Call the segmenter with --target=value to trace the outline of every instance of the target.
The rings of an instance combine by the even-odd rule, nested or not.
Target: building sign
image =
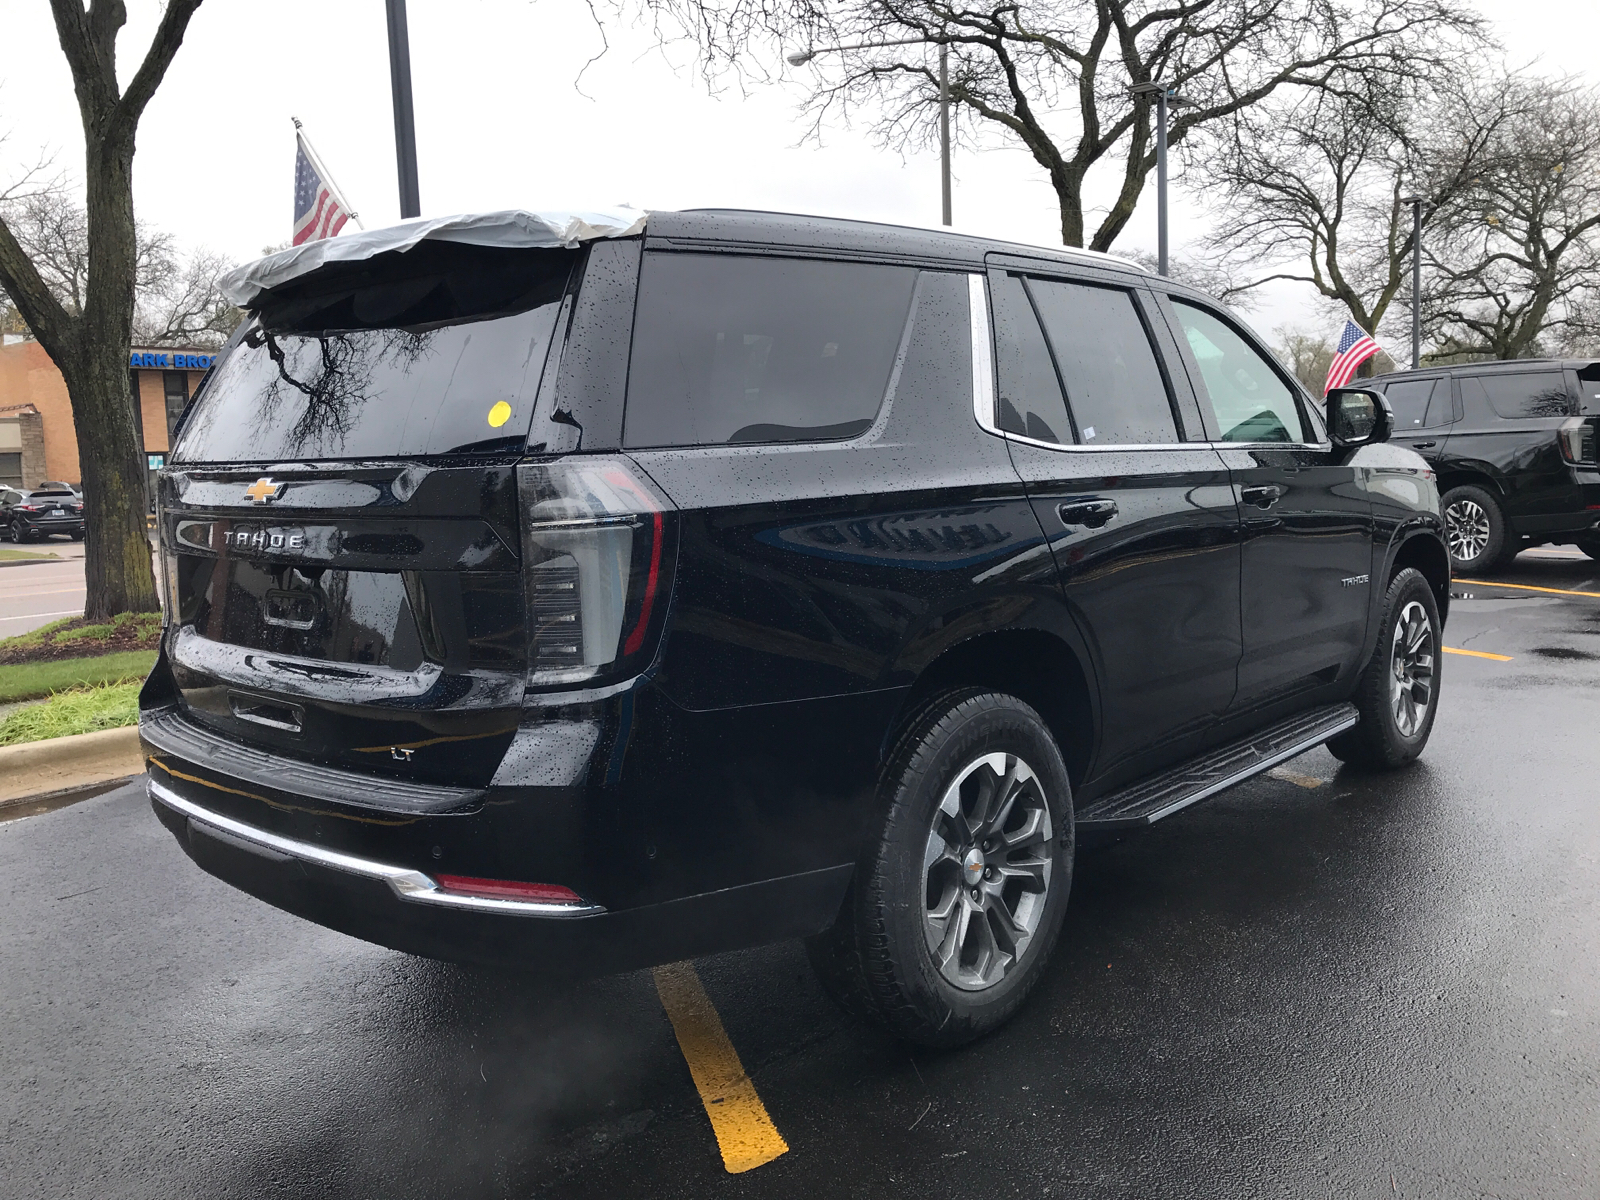
[[[157,453],[155,454],[147,454],[147,469],[151,471],[161,470],[164,466],[164,454]]]
[[[216,356],[181,353],[149,352],[133,352],[130,356],[130,367],[183,370],[206,370],[212,366]]]

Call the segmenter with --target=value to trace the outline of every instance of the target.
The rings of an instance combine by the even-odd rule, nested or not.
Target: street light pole
[[[939,44],[939,117],[941,160],[941,201],[942,225],[952,226],[952,200],[950,126],[950,98],[948,76],[948,43],[941,40]],[[922,38],[911,38],[880,42],[815,48],[786,55],[786,61],[793,66],[803,66],[821,54],[909,45],[926,45],[930,39]]]
[[[420,216],[420,206],[407,20],[405,0],[386,0],[387,19],[401,217],[405,219]]]
[[[1421,219],[1424,196],[1412,195],[1402,198],[1402,202],[1411,204],[1413,210],[1412,263],[1412,342],[1411,367],[1416,370],[1420,365],[1420,349],[1421,327],[1420,300],[1422,248],[1421,239]]]
[[[942,42],[939,47],[940,122],[942,224],[947,227],[952,226],[952,206],[948,65],[948,45]]]
[[[1146,82],[1133,85],[1131,92],[1137,96],[1154,96],[1157,108],[1157,164],[1158,274],[1168,276],[1168,188],[1167,184],[1168,114],[1169,107],[1189,106],[1192,102],[1178,95],[1165,84],[1158,82]]]

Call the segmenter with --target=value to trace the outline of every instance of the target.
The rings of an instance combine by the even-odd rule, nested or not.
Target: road
[[[1358,776],[1319,750],[1132,838],[1082,854],[1063,941],[1045,983],[1012,1025],[958,1053],[913,1052],[839,1015],[818,991],[794,943],[698,961],[697,972],[788,1153],[744,1174],[729,1174],[650,973],[570,987],[410,959],[303,923],[239,894],[192,867],[133,788],[0,826],[0,1029],[0,1171],[8,1197],[683,1197],[1336,1197],[1592,1197],[1600,1174],[1600,749],[1600,570],[1586,560],[1526,553],[1497,586],[1460,581],[1445,644],[1498,657],[1446,656],[1440,718],[1423,761],[1393,776]]]
[[[53,537],[49,542],[18,546],[5,543],[6,548],[54,554],[60,557],[60,562],[40,562],[0,567],[0,638],[18,635],[65,616],[82,615],[86,595],[84,578],[83,543]]]

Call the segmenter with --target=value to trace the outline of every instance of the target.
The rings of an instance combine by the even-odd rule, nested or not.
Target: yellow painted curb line
[[[740,1173],[770,1162],[790,1149],[771,1121],[690,961],[655,967],[654,976],[658,994],[670,1020],[718,1142],[727,1172]]]
[[[1441,647],[1445,653],[1474,657],[1501,662],[1512,661],[1513,656],[1504,655],[1487,652],[1447,647]]]
[[[136,725],[57,738],[0,748],[0,802],[89,785],[141,773],[144,769]]]
[[[1491,581],[1462,577],[1452,582],[1488,587],[1507,588],[1553,594],[1595,598],[1600,598],[1600,592],[1569,590],[1522,584]]]

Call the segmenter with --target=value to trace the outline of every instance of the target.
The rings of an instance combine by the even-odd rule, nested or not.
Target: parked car
[[[54,490],[49,483],[30,491],[13,488],[0,489],[0,526],[15,544],[40,540],[56,535],[70,536],[74,541],[85,538],[85,523],[81,498],[69,489]]]
[[[1202,293],[1102,255],[855,222],[725,210],[572,221],[520,212],[421,222],[338,239],[338,260],[299,247],[239,270],[226,285],[250,314],[203,384],[158,485],[168,630],[140,703],[153,809],[199,866],[274,905],[355,936],[423,955],[559,974],[617,971],[799,936],[832,994],[904,1038],[953,1046],[1004,1021],[1039,980],[1062,925],[1079,837],[1139,829],[1322,742],[1346,761],[1395,768],[1420,754],[1434,722],[1449,570],[1433,473],[1414,452],[1386,444],[1388,410],[1372,391],[1335,392],[1325,418],[1248,329]]]
[[[1468,364],[1394,373],[1371,381],[1385,395],[1395,415],[1394,444],[1417,450],[1438,473],[1453,565],[1460,572],[1486,571],[1507,563],[1524,548],[1545,543],[1575,543],[1592,558],[1600,559],[1600,462],[1595,454],[1600,421],[1600,361],[1517,360]]]

